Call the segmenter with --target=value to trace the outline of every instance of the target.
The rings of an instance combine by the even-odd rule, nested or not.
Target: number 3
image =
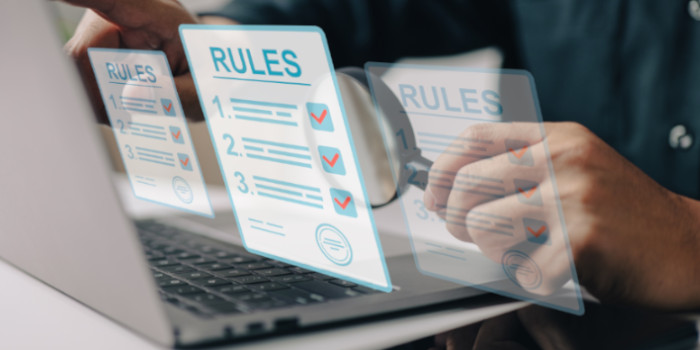
[[[134,155],[132,149],[130,145],[126,145],[125,147],[128,153],[127,154],[128,158],[130,159],[134,159]]]
[[[238,188],[241,193],[248,193],[249,189],[247,184],[245,182],[245,178],[243,174],[240,172],[238,171],[234,173],[234,176],[238,179],[239,183],[239,184]]]

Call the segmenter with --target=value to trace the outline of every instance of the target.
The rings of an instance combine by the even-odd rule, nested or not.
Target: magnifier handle
[[[407,183],[411,185],[415,186],[425,191],[428,183],[428,178],[429,172],[433,162],[428,159],[421,156],[418,156],[413,159],[405,164],[405,170],[407,171],[406,178]]]

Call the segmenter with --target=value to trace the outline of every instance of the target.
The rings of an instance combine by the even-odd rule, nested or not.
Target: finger
[[[530,150],[533,161],[533,166],[523,166],[513,162],[510,155],[503,154],[463,166],[453,177],[443,175],[440,179],[432,178],[433,187],[442,192],[448,192],[446,202],[441,201],[442,196],[438,196],[434,203],[438,211],[438,215],[445,219],[448,231],[458,238],[466,241],[470,240],[467,229],[470,223],[464,220],[467,214],[473,207],[486,202],[500,199],[513,194],[520,196],[527,202],[537,203],[541,202],[541,192],[538,188],[539,184],[547,177],[548,164],[545,157],[542,143],[538,143]]]
[[[463,132],[449,145],[445,149],[431,167],[430,178],[434,179],[444,175],[451,176],[464,166],[505,153],[510,153],[513,159],[524,164],[529,160],[528,151],[529,147],[540,142],[543,138],[543,132],[542,125],[538,123],[493,123],[472,125]],[[429,179],[424,199],[429,210],[436,210],[432,203],[444,203],[449,193],[439,187],[434,186],[435,182]]]

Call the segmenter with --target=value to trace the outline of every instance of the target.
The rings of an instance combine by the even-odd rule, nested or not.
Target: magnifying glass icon
[[[357,67],[346,67],[336,71],[336,75],[343,99],[354,142],[358,150],[358,158],[363,171],[370,202],[375,209],[389,203],[410,186],[414,186],[423,190],[427,187],[429,170],[433,162],[422,155],[422,151],[417,145],[413,127],[399,100],[387,85],[383,84],[379,77],[373,77],[371,93],[365,71]],[[382,101],[376,109],[372,99],[372,91],[377,101]],[[382,140],[386,141],[386,146]]]

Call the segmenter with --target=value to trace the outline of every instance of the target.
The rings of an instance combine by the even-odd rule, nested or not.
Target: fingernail
[[[424,199],[425,205],[428,210],[434,211],[437,209],[436,206],[436,198],[432,191],[430,187],[427,187],[425,191]]]

